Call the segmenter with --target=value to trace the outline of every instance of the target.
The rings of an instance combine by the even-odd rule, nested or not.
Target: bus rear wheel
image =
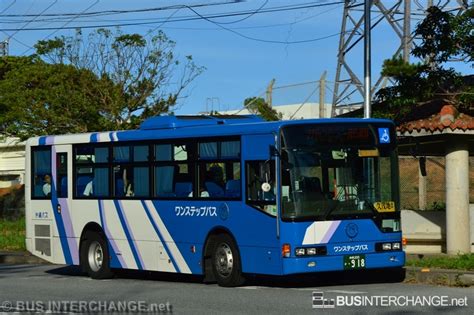
[[[214,240],[214,246],[212,256],[212,266],[214,275],[219,286],[226,287],[235,287],[243,284],[245,280],[242,274],[240,256],[236,245],[233,239],[228,234],[220,234]]]
[[[90,277],[94,279],[105,279],[110,278],[114,275],[110,268],[110,262],[108,248],[106,240],[103,234],[95,232],[87,232],[81,246],[81,261],[82,269],[87,272]]]

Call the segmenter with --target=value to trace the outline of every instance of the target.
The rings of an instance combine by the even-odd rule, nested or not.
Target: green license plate
[[[345,270],[358,269],[364,269],[366,266],[366,260],[365,255],[345,255],[344,258],[344,268]]]

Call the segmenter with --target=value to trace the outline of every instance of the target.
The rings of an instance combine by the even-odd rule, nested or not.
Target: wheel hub
[[[103,251],[102,247],[100,243],[96,241],[95,241],[90,244],[88,252],[88,257],[89,265],[92,271],[96,272],[101,269],[103,262]]]
[[[217,271],[221,276],[225,277],[227,277],[232,273],[233,267],[233,254],[228,244],[224,243],[223,243],[218,246],[216,253],[216,258],[215,256],[216,262]]]

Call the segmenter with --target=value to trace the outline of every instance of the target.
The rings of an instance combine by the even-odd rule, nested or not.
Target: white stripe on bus
[[[179,268],[182,273],[186,273],[190,274],[192,273],[184,258],[177,247],[176,244],[170,234],[158,213],[152,201],[148,200],[145,202],[148,207],[151,211],[150,211],[152,216],[155,221],[160,232],[163,237],[163,241],[167,244],[169,250]]]

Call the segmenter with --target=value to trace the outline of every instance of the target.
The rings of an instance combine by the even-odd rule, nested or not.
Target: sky
[[[36,30],[45,27],[55,27],[59,28],[92,25],[136,23],[150,23],[145,25],[121,25],[122,32],[146,35],[148,31],[160,29],[176,42],[175,53],[180,59],[191,54],[196,64],[207,69],[196,78],[185,92],[186,97],[180,99],[175,111],[178,114],[192,114],[212,110],[222,111],[242,108],[244,99],[254,96],[264,96],[266,88],[271,80],[275,79],[273,103],[277,105],[319,101],[319,93],[317,82],[323,73],[327,71],[326,103],[332,102],[332,94],[336,72],[338,48],[343,16],[343,1],[318,0],[253,0],[243,1],[221,0],[203,1],[135,0],[0,0],[0,40],[9,39],[9,54],[16,56],[31,54],[35,51],[31,47],[39,40],[74,34],[74,30]],[[392,56],[400,40],[386,22],[382,22],[372,29],[372,83],[378,78],[383,60]],[[178,5],[193,6],[193,11],[187,8],[87,17],[83,14],[105,10],[133,10],[172,6]],[[363,46],[360,42],[346,57],[346,61],[363,81]],[[80,12],[83,16],[77,16],[54,22],[44,20],[47,14]],[[215,14],[240,12],[257,13],[216,18],[208,20],[199,17]],[[307,6],[297,10],[262,13],[266,10],[297,5]],[[463,73],[472,73],[472,68],[457,62],[456,69]],[[344,101],[349,103],[361,100],[357,93]],[[18,17],[7,15],[43,14],[38,17]],[[193,21],[172,21],[172,19],[194,17]],[[372,15],[374,23],[379,14],[375,11]],[[386,0],[387,6],[397,1]],[[94,29],[86,29],[84,34]],[[205,3],[207,6],[194,6]],[[416,23],[412,21],[412,30]]]

